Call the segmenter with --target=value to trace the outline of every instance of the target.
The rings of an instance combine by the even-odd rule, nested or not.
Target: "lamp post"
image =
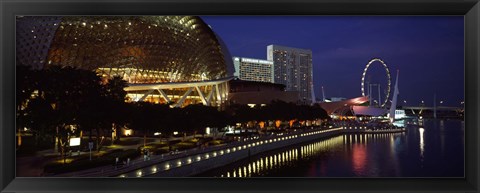
[[[437,117],[436,110],[437,106],[436,101],[436,93],[434,93],[434,101],[433,99],[434,103],[433,101],[434,105],[433,107],[434,111],[434,119],[438,118]]]
[[[92,160],[91,151],[93,148],[93,142],[90,142],[88,143],[89,147],[89,160],[91,161]]]

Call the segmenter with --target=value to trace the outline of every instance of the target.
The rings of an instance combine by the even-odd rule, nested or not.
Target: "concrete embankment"
[[[252,156],[261,153],[285,147],[310,141],[328,138],[347,133],[385,133],[404,132],[406,129],[373,130],[341,128],[331,128],[333,129],[322,130],[320,129],[310,130],[306,132],[298,132],[265,138],[233,143],[210,151],[194,154],[182,156],[175,159],[166,160],[159,163],[126,172],[115,176],[124,177],[179,177],[190,176],[202,173],[212,169],[218,168]]]
[[[378,133],[391,133],[406,132],[406,129],[404,128],[389,129],[373,130],[367,129],[369,130],[363,129],[355,129],[351,128],[353,129],[342,129],[343,133],[356,133],[360,134],[365,133],[369,133],[373,134]]]
[[[216,168],[221,167],[257,154],[309,141],[332,137],[343,133],[342,128],[334,128],[332,129],[322,130],[318,129],[310,130],[307,132],[295,132],[293,133],[270,137],[229,144],[219,149],[203,153],[190,155],[179,158],[166,161],[119,175],[119,177],[181,177],[194,175]]]

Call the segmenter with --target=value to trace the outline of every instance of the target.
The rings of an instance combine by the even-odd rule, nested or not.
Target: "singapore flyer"
[[[391,77],[390,72],[388,67],[384,61],[378,58],[374,58],[368,62],[364,70],[362,75],[361,86],[362,96],[369,96],[371,99],[374,95],[372,91],[372,86],[377,86],[378,88],[378,103],[380,107],[385,107],[385,106],[389,100],[390,93],[391,89]],[[377,62],[382,64],[383,67],[385,71],[386,77],[386,90],[385,95],[383,98],[381,95],[380,89],[381,85],[379,84],[371,84],[369,81],[365,82],[366,76],[370,66],[374,63],[378,63]],[[370,87],[371,88],[366,88],[366,87]]]

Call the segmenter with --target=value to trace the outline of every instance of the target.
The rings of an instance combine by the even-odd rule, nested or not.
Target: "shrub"
[[[132,159],[137,157],[140,155],[138,151],[133,149],[128,150],[115,150],[95,159],[91,160],[85,158],[75,160],[70,163],[64,164],[60,162],[54,162],[46,164],[44,168],[44,173],[52,173],[56,174],[76,171],[88,169],[108,165],[113,165],[115,162],[115,158],[117,157],[121,160],[125,160],[129,158]]]
[[[115,144],[127,146],[132,145],[138,145],[142,139],[138,138],[121,138],[121,139],[115,142]]]
[[[166,153],[170,152],[169,151],[168,147],[163,147],[161,148],[156,149],[152,152],[157,155],[158,155]]]
[[[196,144],[191,142],[182,142],[175,144],[173,147],[174,150],[178,149],[179,151],[189,149],[196,147]]]
[[[209,145],[213,145],[214,146],[224,144],[224,141],[220,140],[211,140],[213,141],[209,141],[208,144]]]
[[[38,139],[38,143],[36,143],[35,138],[34,136],[22,136],[22,145],[18,147],[16,151],[16,155],[19,156],[26,156],[33,155],[38,151],[44,150],[46,149],[53,148],[54,144],[55,143],[51,142],[48,138],[40,138]]]

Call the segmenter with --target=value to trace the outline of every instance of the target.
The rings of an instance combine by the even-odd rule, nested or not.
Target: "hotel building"
[[[273,61],[274,69],[274,83],[279,84],[284,84],[286,87],[286,91],[298,91],[300,95],[300,100],[304,103],[309,104],[315,101],[313,90],[313,81],[312,52],[311,50],[296,48],[282,46],[276,45],[268,45],[267,48],[267,60]]]
[[[272,61],[266,60],[248,58],[240,57],[233,57],[233,61],[235,69],[234,76],[242,80],[262,82],[266,82],[273,83],[274,81],[274,65]]]

